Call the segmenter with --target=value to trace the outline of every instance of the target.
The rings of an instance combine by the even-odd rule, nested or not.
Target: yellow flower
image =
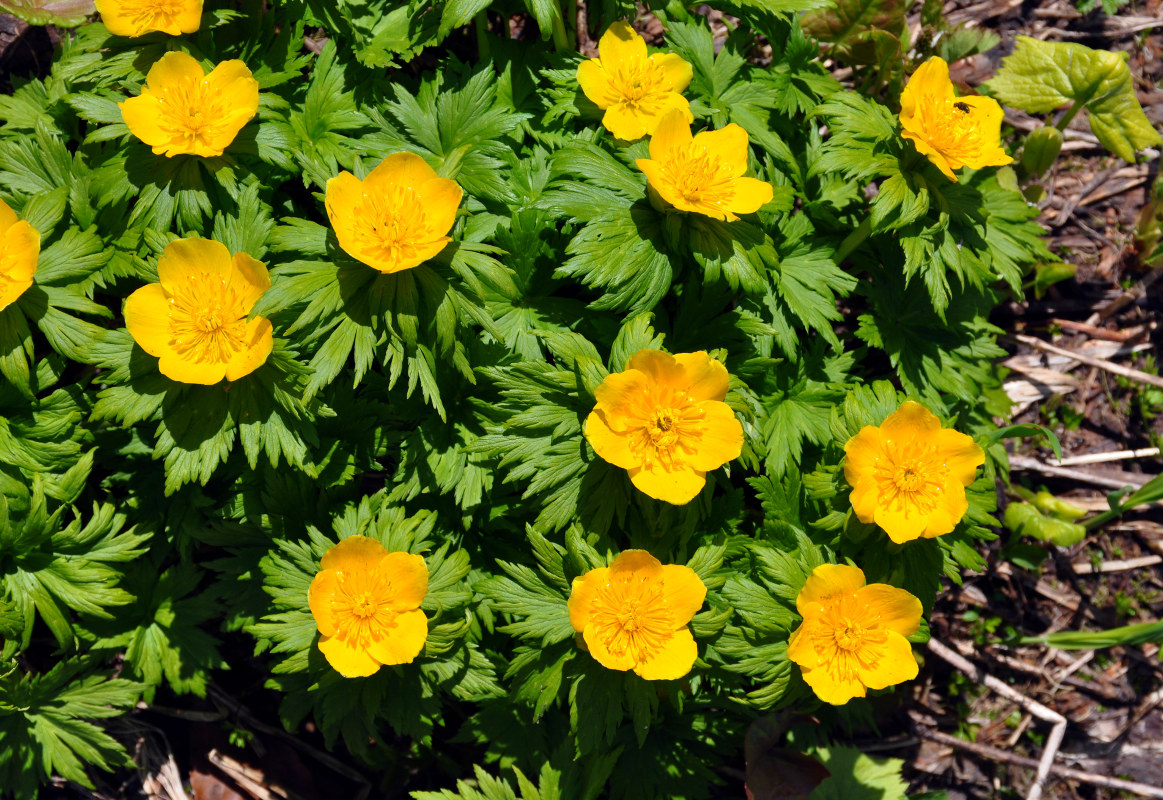
[[[223,380],[236,381],[264,364],[273,347],[272,323],[262,317],[247,318],[251,308],[271,283],[265,265],[243,252],[231,256],[226,246],[216,241],[201,239],[179,239],[168,244],[158,263],[159,282],[136,289],[126,300],[124,311],[126,328],[141,348],[151,355],[159,357],[159,371],[177,382],[210,385]]]
[[[706,587],[693,569],[680,565],[664,565],[645,550],[627,550],[616,557],[609,567],[594,569],[573,580],[568,606],[571,624],[581,634],[593,658],[607,668],[622,671],[631,670],[646,680],[669,680],[683,677],[690,671],[697,656],[697,646],[687,625],[705,601]]]
[[[917,151],[925,155],[951,180],[958,181],[953,171],[965,166],[977,169],[987,166],[1001,166],[1011,163],[1012,158],[1005,153],[1000,143],[1000,128],[1004,113],[997,101],[980,95],[956,98],[946,62],[935,55],[917,69],[908,82],[901,96],[902,108],[899,117],[904,137],[913,141]]]
[[[599,58],[585,61],[578,67],[577,78],[585,95],[601,109],[605,110],[602,123],[617,139],[632,140],[654,133],[663,116],[673,109],[688,122],[693,121],[688,102],[680,93],[688,86],[693,76],[692,66],[674,53],[648,55],[645,42],[626,21],[619,21],[610,26],[599,41]]]
[[[788,658],[801,667],[804,679],[820,699],[838,706],[855,697],[864,697],[867,689],[881,689],[917,677],[918,667],[907,637],[919,629],[922,610],[921,602],[909,592],[884,584],[865,585],[865,576],[861,570],[853,566],[825,564],[815,568],[797,598],[797,609],[804,621],[789,637]]]
[[[199,30],[203,4],[202,0],[95,0],[95,6],[109,32],[118,36],[137,37],[157,30],[174,36]]]
[[[462,196],[462,190],[455,181],[441,177],[418,155],[403,152],[389,155],[362,181],[345,170],[327,182],[324,204],[340,245],[349,255],[381,272],[390,274],[415,267],[438,254],[451,239],[447,234],[453,225]]]
[[[670,112],[663,119],[650,141],[650,159],[637,159],[637,165],[647,177],[650,185],[665,201],[680,210],[698,213],[720,220],[736,221],[739,214],[755,212],[774,197],[771,184],[752,178],[742,177],[747,169],[749,142],[745,129],[732,123],[717,131],[704,131],[692,137],[689,123],[679,112]]]
[[[428,570],[421,555],[389,551],[377,540],[361,536],[352,536],[341,541],[323,556],[320,570],[313,579],[308,592],[309,606],[321,634],[319,648],[333,668],[345,677],[365,677],[376,673],[381,666],[411,663],[424,648],[428,630],[426,617],[419,607],[428,591]]]
[[[728,372],[704,351],[672,355],[656,350],[643,349],[631,358],[624,372],[609,374],[595,391],[596,405],[586,420],[584,434],[598,455],[610,464],[627,469],[632,483],[648,496],[678,505],[690,502],[705,485],[705,474],[740,456],[743,439],[742,426],[724,400],[728,390]]]
[[[259,85],[241,60],[229,60],[218,64],[208,75],[194,58],[183,52],[168,52],[153,65],[147,75],[147,83],[140,95],[118,104],[125,122],[133,135],[152,148],[155,154],[164,154],[168,157],[185,154],[207,157],[219,156],[257,112],[259,101]]]
[[[0,199],[0,312],[12,304],[32,285],[38,262],[40,239],[39,233],[28,221],[18,219],[17,214]]]
[[[969,436],[951,429],[942,429],[938,418],[917,402],[907,401],[878,427],[866,426],[846,443],[845,477],[852,487],[851,504],[861,522],[878,524],[896,544],[922,537],[930,538],[951,532],[969,508],[964,489],[975,481],[976,469],[984,463],[985,453]]]

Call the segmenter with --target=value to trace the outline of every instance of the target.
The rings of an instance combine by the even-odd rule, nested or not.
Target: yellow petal
[[[684,467],[666,471],[660,467],[650,470],[639,467],[629,470],[629,476],[634,486],[650,497],[676,505],[684,505],[694,499],[706,484],[705,472]]]
[[[577,79],[582,90],[586,97],[601,109],[605,108],[615,101],[611,96],[612,92],[610,78],[598,59],[590,59],[580,64],[577,71]]]
[[[126,300],[123,313],[126,328],[137,344],[149,355],[157,357],[174,352],[171,345],[170,314],[171,306],[169,298],[160,284],[154,283],[138,288]]]
[[[422,556],[403,552],[390,552],[382,559],[377,567],[378,573],[390,583],[391,591],[390,606],[394,611],[403,612],[419,608],[428,591],[429,572]]]
[[[17,220],[0,233],[0,247],[7,265],[6,279],[13,282],[30,285],[37,270],[40,247],[40,234],[27,220]]]
[[[660,162],[647,159],[637,159],[636,164],[639,169],[647,178],[649,184],[663,200],[676,208],[684,210],[691,210],[682,206],[687,205],[673,183],[671,175]]]
[[[687,88],[693,77],[693,69],[691,64],[682,59],[679,55],[672,53],[658,53],[648,56],[652,64],[665,75],[667,88],[678,94]]]
[[[647,135],[653,122],[653,118],[622,102],[615,102],[607,107],[602,120],[603,126],[613,134],[616,138],[628,141],[637,140]]]
[[[806,621],[815,618],[832,599],[852,594],[865,585],[865,575],[859,568],[842,564],[824,564],[816,567],[806,581],[797,598],[797,611]]]
[[[186,81],[200,82],[205,75],[203,69],[197,60],[188,54],[180,51],[172,51],[166,53],[156,62],[152,65],[147,75],[147,85],[151,91],[164,92],[167,88]]]
[[[773,199],[773,188],[771,184],[754,178],[742,177],[733,181],[734,195],[729,204],[729,210],[735,214],[744,214],[753,213]]]
[[[929,523],[929,515],[920,513],[916,507],[910,504],[906,504],[901,507],[890,508],[878,505],[875,511],[874,522],[885,531],[893,542],[900,544],[920,538]]]
[[[931,538],[951,532],[968,511],[968,503],[963,484],[951,477],[946,483],[936,506],[929,515],[925,528],[921,535],[927,538]]]
[[[613,465],[625,469],[631,469],[641,465],[641,457],[632,452],[629,446],[630,436],[613,431],[606,421],[607,413],[600,409],[596,409],[587,418],[584,428],[585,437],[600,458]]]
[[[849,477],[849,483],[854,487],[850,495],[850,501],[853,511],[861,522],[868,524],[876,523],[876,509],[880,499],[877,482],[869,475],[855,482]],[[845,471],[847,477],[848,473],[847,467]]]
[[[866,688],[854,674],[839,673],[831,672],[825,666],[808,670],[801,667],[803,678],[819,699],[833,705],[843,705],[853,698],[866,696]]]
[[[354,233],[355,209],[364,196],[363,183],[348,171],[341,171],[339,175],[328,180],[325,190],[325,208],[341,248],[350,255],[359,259],[357,243]]]
[[[651,653],[650,657],[640,662],[634,667],[634,671],[645,680],[672,680],[681,678],[689,673],[697,657],[697,646],[690,630],[684,627],[676,631],[657,652]]]
[[[681,109],[673,109],[663,116],[651,138],[649,147],[650,159],[664,167],[676,158],[674,154],[684,152],[691,146],[693,139],[688,119]]]
[[[611,563],[609,567],[610,573],[608,577],[611,582],[627,573],[634,573],[635,579],[661,579],[663,574],[663,567],[660,561],[646,550],[638,549],[629,549],[620,553]]]
[[[887,417],[880,427],[887,440],[911,441],[918,438],[931,436],[937,433],[941,428],[940,420],[925,407],[913,401],[905,401],[898,410]]]
[[[417,243],[414,256],[410,258],[400,258],[393,261],[371,258],[365,257],[360,259],[383,273],[390,274],[413,268],[433,258],[440,253],[452,238],[445,236],[427,242]]]
[[[950,478],[956,480],[965,486],[971,485],[976,479],[977,468],[983,465],[985,460],[984,450],[969,436],[952,429],[943,429],[935,435],[933,441],[943,461],[949,470]]]
[[[173,25],[178,31],[172,35],[193,33],[199,30],[203,7],[203,0],[185,0],[181,10],[174,20]]]
[[[612,415],[637,414],[642,402],[640,398],[651,391],[651,376],[636,368],[629,366],[625,371],[607,375],[595,390],[596,409],[605,412],[607,416]],[[626,429],[620,420],[606,420],[616,430],[621,431]]]
[[[427,618],[422,611],[415,609],[398,614],[395,619],[395,625],[382,633],[368,644],[368,655],[384,665],[394,665],[410,663],[423,651],[428,632]]]
[[[935,103],[953,99],[955,95],[949,76],[948,66],[944,60],[934,55],[913,73],[901,95],[902,115],[915,116],[917,105],[922,104]]]
[[[819,622],[813,619],[807,619],[789,635],[787,654],[789,660],[806,669],[812,669],[824,662],[819,652],[812,646],[816,638],[813,634],[818,633],[821,627]]]
[[[308,598],[309,607],[321,634],[326,637],[333,636],[339,631],[333,612],[333,604],[338,597],[340,592],[338,573],[333,570],[323,570],[316,574],[309,587]]]
[[[270,321],[263,317],[255,317],[247,322],[243,348],[237,351],[224,368],[225,379],[235,381],[251,373],[265,363],[273,349],[273,329]]]
[[[737,178],[745,173],[748,165],[749,141],[746,131],[736,123],[731,123],[718,130],[702,132],[693,137],[693,147],[705,151],[728,167],[730,177]]]
[[[903,130],[901,136],[912,141],[918,152],[926,156],[948,178],[955,182],[959,182],[953,171],[954,166],[950,162],[945,155],[930,145],[923,137],[908,130]]]
[[[204,385],[212,385],[222,381],[226,374],[226,365],[220,361],[204,362],[188,361],[174,351],[163,352],[159,358],[158,368],[161,373],[172,380],[184,383]]]
[[[644,39],[636,33],[630,24],[625,21],[616,21],[608,28],[599,41],[599,56],[604,65],[609,69],[619,66],[626,66],[638,60],[645,60],[647,56],[647,49]]]
[[[3,236],[6,231],[12,226],[16,224],[18,220],[18,215],[2,200],[0,200],[0,236]]]
[[[334,636],[321,638],[319,642],[319,648],[331,666],[344,677],[369,677],[379,670],[381,663],[375,659],[364,649],[356,646],[350,639]]]
[[[170,134],[161,128],[160,123],[162,116],[162,101],[155,96],[143,94],[137,97],[132,97],[118,104],[123,120],[133,135],[144,144],[151,146],[156,154],[161,154],[170,140]]]
[[[230,252],[224,244],[210,239],[191,238],[174,240],[167,245],[158,262],[158,273],[161,285],[170,291],[184,282],[188,276],[205,273],[221,276],[223,281],[230,281],[234,269]]]
[[[593,604],[599,590],[609,582],[609,568],[603,567],[588,571],[585,575],[574,578],[571,588],[571,592],[567,605],[572,627],[579,632],[583,632],[592,618]]]
[[[439,177],[433,169],[418,155],[408,152],[400,152],[388,155],[364,180],[364,191],[370,194],[387,191],[396,188],[411,188],[417,191],[425,184]]]
[[[729,375],[724,365],[717,360],[712,358],[705,351],[675,354],[672,358],[684,369],[690,399],[696,401],[710,400],[715,401],[724,401],[729,388]]]
[[[248,254],[241,252],[234,254],[231,260],[231,270],[227,285],[237,293],[245,311],[249,313],[254,304],[271,285],[269,273],[265,265]]]
[[[678,362],[673,355],[654,349],[643,349],[638,351],[632,356],[627,365],[627,371],[636,370],[646,376],[647,380],[657,385],[685,388],[688,379],[683,367]]]
[[[238,59],[231,59],[217,64],[203,79],[206,86],[214,95],[226,98],[228,107],[233,111],[245,110],[251,117],[257,110],[259,99],[259,86],[251,71],[244,62]]]
[[[706,401],[698,405],[704,412],[704,418],[697,423],[699,434],[697,441],[693,443],[691,452],[685,454],[685,462],[691,468],[705,472],[715,469],[737,458],[741,452],[743,441],[743,430],[741,424],[727,404],[715,401]]]
[[[629,649],[624,653],[620,655],[611,652],[598,635],[595,624],[587,624],[583,631],[583,638],[592,656],[603,666],[609,669],[624,671],[632,669],[636,664],[634,658]]]
[[[857,661],[857,678],[864,685],[872,689],[881,689],[916,678],[918,674],[918,666],[910,644],[901,634],[893,631],[887,631],[887,639],[883,644],[867,646],[875,652],[875,658],[869,659],[862,658]]]
[[[695,571],[684,565],[663,565],[661,569],[661,578],[663,585],[663,597],[666,605],[671,611],[673,624],[677,627],[685,627],[703,605],[707,592],[706,587]]]
[[[455,181],[443,178],[436,178],[421,184],[417,194],[417,201],[423,206],[429,231],[435,236],[444,236],[453,226],[463,194],[462,189]]]
[[[344,574],[349,573],[353,574],[360,573],[372,574],[389,552],[378,540],[363,536],[350,536],[328,550],[321,560],[321,568],[325,570],[334,570]]]
[[[866,609],[866,617],[869,621],[869,626],[875,625],[903,636],[910,636],[919,629],[922,612],[922,606],[920,600],[907,591],[885,584],[876,583],[864,586],[855,592],[857,605]]]

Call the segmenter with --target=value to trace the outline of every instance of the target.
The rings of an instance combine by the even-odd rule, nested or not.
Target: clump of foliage
[[[649,139],[616,140],[580,84],[572,5],[548,1],[207,3],[195,32],[118,35],[98,21],[64,34],[49,73],[0,98],[0,200],[39,235],[34,275],[17,287],[15,245],[4,251],[0,324],[0,793],[28,797],[53,774],[88,784],[87,770],[125,764],[125,749],[100,723],[160,694],[201,696],[239,672],[277,696],[283,724],[297,731],[310,719],[328,747],[346,751],[383,785],[404,786],[419,771],[451,788],[417,798],[516,798],[583,798],[709,797],[726,778],[713,766],[741,755],[746,727],[766,715],[820,712],[825,727],[792,734],[832,771],[817,796],[846,796],[859,784],[903,797],[898,766],[831,745],[832,727],[870,718],[865,691],[890,691],[870,678],[833,710],[788,651],[815,578],[859,572],[885,604],[910,595],[927,616],[944,578],[983,566],[975,545],[994,536],[997,480],[1008,474],[995,418],[1008,416],[990,313],[1050,257],[1013,167],[927,158],[898,122],[903,75],[930,53],[901,26],[844,37],[846,11],[809,0],[715,3],[739,19],[719,45],[706,21],[679,2],[651,3],[666,32],[657,49],[690,66],[668,137],[728,130],[758,203],[718,218],[649,183],[643,161],[671,164]],[[613,429],[634,415],[606,397],[646,351],[717,365],[716,390],[682,401],[702,414],[715,405],[725,455],[706,464],[688,455],[685,496],[648,488],[632,467],[599,456],[594,414]],[[964,505],[908,534],[853,500],[845,446],[919,404],[949,448],[962,435]],[[578,611],[580,586],[601,587],[635,549],[642,576],[683,575],[690,612],[665,631],[697,645],[684,673],[603,656],[592,645],[598,610]],[[1085,93],[1073,74],[1021,105],[1022,88],[1060,55],[1026,42],[989,88],[1000,99],[1039,112],[1072,100],[1120,156],[1155,142],[1118,95]],[[328,615],[339,574],[377,575],[382,553],[411,556],[407,587],[360,589],[361,621],[410,592],[393,613],[427,620],[408,658],[379,639],[336,658],[348,629]],[[228,117],[255,89],[259,101],[236,128],[188,145],[141,109],[180,73],[238,61],[216,102]],[[440,191],[447,223],[426,233],[432,252],[368,255],[365,198],[382,179],[396,191]],[[191,239],[220,242],[219,283],[184,306]],[[873,73],[853,92],[825,72],[814,35]],[[593,35],[637,13],[625,0],[588,4]],[[520,41],[493,33],[496,20],[524,10],[542,36]],[[1115,89],[1125,82],[1118,64],[1094,55],[1089,64]],[[919,618],[892,634],[923,642],[928,629]],[[962,37],[951,59],[993,43]],[[332,553],[359,551],[366,560],[345,568]],[[237,635],[253,642],[253,658],[238,652]]]

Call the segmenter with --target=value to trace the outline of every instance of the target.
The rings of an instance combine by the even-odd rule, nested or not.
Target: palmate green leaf
[[[91,721],[128,713],[137,700],[141,686],[128,680],[107,678],[98,671],[100,667],[89,660],[62,660],[44,675],[8,673],[0,678],[0,780],[1,792],[16,797],[34,797],[37,792],[37,784],[55,774],[90,788],[94,786],[86,773],[86,766],[91,765],[107,771],[132,764],[122,745]]]
[[[1046,113],[1071,103],[1083,106],[1088,110],[1091,129],[1105,147],[1127,161],[1134,161],[1136,151],[1161,143],[1163,139],[1145,115],[1136,97],[1132,77],[1125,54],[1093,49],[1075,43],[1047,42],[1020,35],[1013,53],[1005,58],[996,76],[986,84],[990,92],[1006,105],[1034,113]]]
[[[661,221],[658,214],[645,203],[626,208],[607,209],[580,229],[564,251],[569,257],[555,273],[554,277],[578,279],[588,287],[604,290],[603,294],[589,304],[594,310],[624,310],[633,312],[649,310],[659,303],[670,287],[674,269],[661,241]]]
[[[335,40],[330,39],[312,67],[310,82],[300,110],[296,107],[288,116],[288,124],[297,139],[291,153],[302,169],[305,184],[309,181],[321,189],[325,187],[327,181],[338,174],[341,166],[351,170],[358,147],[355,140],[348,134],[369,126],[369,120],[357,107],[353,96],[354,70],[350,62],[338,58]]]
[[[572,637],[575,633],[570,623],[566,600],[559,588],[546,586],[540,576],[530,568],[517,564],[500,561],[499,565],[507,577],[492,577],[477,585],[477,590],[490,601],[496,611],[516,620],[500,628],[503,632],[525,639],[536,641],[543,648]]]
[[[536,787],[515,765],[513,768],[521,794],[517,796],[507,781],[491,776],[480,765],[474,765],[475,781],[458,781],[455,790],[427,791],[412,792],[410,796],[415,800],[560,800],[563,796],[560,789],[560,773],[546,762],[542,767]]]
[[[905,800],[909,784],[900,776],[904,761],[900,759],[880,759],[871,757],[853,748],[834,747],[815,750],[813,755],[823,763],[830,775],[811,792],[808,800]]]
[[[862,35],[870,31],[883,31],[899,36],[904,24],[904,18],[909,4],[900,0],[839,0],[834,8],[814,11],[800,18],[801,26],[814,38],[833,44],[849,47],[857,43]]]

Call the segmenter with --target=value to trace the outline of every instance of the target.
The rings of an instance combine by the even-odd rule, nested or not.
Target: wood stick
[[[918,724],[914,724],[914,729],[918,737],[922,738],[957,749],[964,750],[993,761],[1000,761],[1031,769],[1038,769],[1039,761],[987,745],[965,741],[941,732],[926,728]],[[1101,775],[1055,764],[1050,767],[1050,772],[1056,776],[1063,779],[1154,798],[1163,798],[1163,789],[1141,783]]]
[[[1121,366],[1105,360],[1055,346],[1034,337],[1022,334],[1016,334],[1016,340],[1040,350],[1069,358],[1136,381],[1163,388],[1163,378],[1135,369]]]
[[[1091,473],[1084,470],[1048,465],[1031,458],[1015,455],[1009,457],[1012,469],[1028,471],[1035,471],[1049,476],[1065,478],[1106,488],[1118,490],[1129,486],[1135,489],[1141,488],[1152,476],[1148,476],[1129,473],[1123,473],[1125,477],[1111,477]]]
[[[1062,467],[1111,462],[1110,461],[1158,457],[1161,453],[1160,448],[1153,447],[1141,449],[1113,451],[1086,454],[1064,458],[1058,461],[1055,466]]]
[[[1163,556],[1157,555],[1151,555],[1131,559],[1104,561],[1096,570],[1090,562],[1078,563],[1071,563],[1075,573],[1081,575],[1085,574],[1104,573],[1129,570],[1163,563]]]

